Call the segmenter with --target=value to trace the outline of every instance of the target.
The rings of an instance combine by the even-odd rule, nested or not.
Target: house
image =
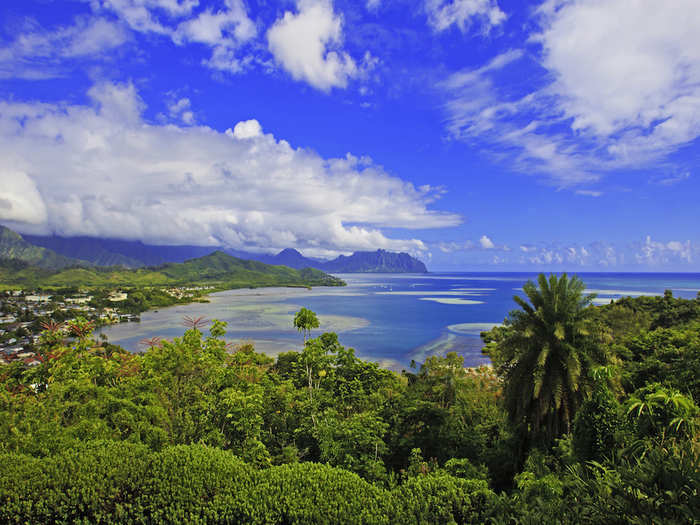
[[[92,300],[93,296],[81,296],[79,297],[74,297],[66,298],[65,302],[67,303],[76,304],[85,304]]]
[[[52,296],[51,295],[43,294],[37,294],[33,295],[29,295],[25,296],[25,301],[30,302],[48,302],[50,301]]]
[[[128,295],[126,292],[116,291],[118,292],[113,292],[108,296],[108,300],[112,302],[118,302],[123,301],[127,299]]]

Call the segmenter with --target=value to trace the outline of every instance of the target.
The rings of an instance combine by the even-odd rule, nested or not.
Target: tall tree
[[[320,326],[319,320],[314,312],[306,308],[300,308],[302,309],[295,314],[293,325],[298,331],[303,333],[304,343],[308,340],[311,330]]]
[[[577,276],[570,279],[564,273],[560,278],[552,274],[548,279],[543,273],[538,276],[538,285],[528,280],[523,289],[528,301],[518,296],[513,296],[520,309],[511,311],[503,326],[485,337],[488,344],[486,348],[504,382],[505,402],[512,422],[519,424],[529,444],[551,445],[554,439],[570,432],[576,411],[590,393],[592,386],[590,372],[593,367],[604,363],[604,355],[591,332],[592,323],[587,321],[586,310],[595,296],[583,294],[585,286]]]

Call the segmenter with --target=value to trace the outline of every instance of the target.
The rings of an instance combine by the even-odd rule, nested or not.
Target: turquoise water
[[[103,329],[111,341],[133,351],[142,350],[139,340],[154,336],[171,338],[183,334],[182,318],[187,315],[221,319],[229,323],[228,338],[231,342],[252,341],[258,350],[272,355],[301,347],[301,337],[292,326],[293,313],[303,306],[318,313],[322,326],[317,332],[336,331],[342,344],[356,349],[358,355],[395,369],[406,368],[412,359],[421,363],[427,356],[455,351],[463,355],[467,366],[474,366],[488,361],[481,354],[480,332],[502,322],[509,310],[514,309],[513,294],[522,294],[523,283],[537,275],[528,273],[433,273],[422,275],[392,274],[358,274],[340,275],[349,285],[343,288],[317,288],[311,291],[294,289],[267,289],[230,291],[212,294],[211,303],[178,306],[142,314],[142,322],[111,326]],[[579,274],[590,291],[598,294],[597,303],[606,303],[621,296],[658,295],[671,288],[675,296],[695,298],[700,288],[700,274],[592,274]]]

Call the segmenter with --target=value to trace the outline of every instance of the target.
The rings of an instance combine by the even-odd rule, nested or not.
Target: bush
[[[255,511],[257,519],[264,523],[297,524],[352,524],[356,523],[369,524],[389,524],[387,491],[367,483],[355,474],[341,469],[314,463],[301,463],[274,467],[259,472],[259,484],[254,498],[257,503]]]
[[[252,493],[254,485],[254,470],[229,452],[199,445],[184,445],[169,448],[153,456],[150,472],[141,489],[138,505],[146,522],[159,524],[249,523],[253,522],[251,501],[257,497]]]
[[[457,478],[444,474],[411,477],[407,482],[392,491],[392,510],[391,523],[410,524],[432,524],[436,523],[453,524],[484,523],[493,514],[497,496],[488,487],[488,483],[483,480],[470,480]]]
[[[139,492],[139,485],[148,470],[148,449],[141,445],[117,442],[94,442],[75,446],[56,455],[41,460],[20,454],[6,454],[0,457],[0,502],[0,523],[132,523],[137,512],[135,501]]]

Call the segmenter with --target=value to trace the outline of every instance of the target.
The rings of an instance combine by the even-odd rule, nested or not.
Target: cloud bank
[[[479,142],[523,172],[544,174],[561,187],[594,182],[603,175],[618,169],[632,169],[658,162],[700,135],[700,10],[695,0],[678,0],[670,4],[647,0],[547,0],[536,12],[533,19],[537,26],[523,49],[515,49],[501,53],[483,67],[454,73],[441,85],[449,99],[445,106],[448,129],[453,137],[470,142]],[[519,81],[523,70],[527,70],[539,89],[524,92]]]
[[[205,126],[153,125],[142,118],[144,106],[133,85],[95,84],[89,93],[92,103],[86,106],[1,102],[0,112],[0,220],[24,231],[137,239],[153,243],[219,245],[252,250],[276,250],[293,245],[312,255],[381,248],[421,253],[427,248],[421,240],[387,238],[381,228],[436,228],[456,225],[462,220],[457,215],[430,210],[429,206],[440,194],[440,189],[423,186],[418,188],[384,172],[369,159],[353,157],[327,159],[264,132],[256,120],[242,122],[223,133]]]

